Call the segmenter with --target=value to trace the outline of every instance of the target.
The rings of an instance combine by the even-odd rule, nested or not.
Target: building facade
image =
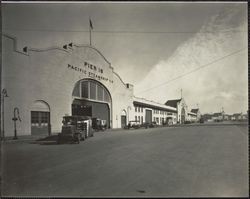
[[[61,131],[62,121],[62,117],[66,115],[83,115],[105,119],[109,128],[123,128],[130,120],[135,120],[141,123],[155,121],[158,125],[167,124],[174,124],[178,121],[186,117],[187,113],[185,104],[183,99],[176,107],[161,104],[134,96],[133,85],[124,82],[121,78],[114,70],[111,64],[103,55],[100,51],[92,46],[70,43],[57,47],[42,49],[26,47],[18,47],[17,39],[8,35],[2,35],[2,89],[7,91],[9,97],[5,99],[2,109],[4,113],[4,119],[1,128],[5,132],[5,136],[12,136],[14,131],[14,124],[12,119],[14,116],[14,110],[18,108],[21,121],[16,123],[18,135],[31,135],[57,133]]]
[[[166,101],[165,105],[168,106],[175,108],[176,108],[177,112],[176,118],[177,122],[177,123],[181,124],[186,123],[184,122],[188,120],[188,107],[185,102],[184,98],[182,98],[178,99],[170,100]]]
[[[133,85],[124,83],[120,77],[114,70],[110,63],[99,51],[92,46],[84,45],[79,45],[71,43],[60,47],[53,47],[45,49],[38,49],[25,47],[21,50],[17,48],[17,40],[13,37],[4,34],[3,39],[3,50],[2,87],[7,90],[9,97],[5,99],[4,110],[4,117],[6,135],[13,134],[13,111],[16,106],[19,110],[21,121],[17,123],[17,129],[19,134],[23,135],[38,134],[49,131],[58,132],[61,130],[62,118],[65,115],[88,115],[92,117],[98,117],[107,120],[109,128],[117,128],[121,127],[122,117],[126,112],[128,107],[133,107]]]

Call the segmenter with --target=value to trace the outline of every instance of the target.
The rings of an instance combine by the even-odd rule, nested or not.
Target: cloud
[[[176,98],[180,97],[180,90],[182,87],[185,100],[191,107],[198,103],[204,112],[218,111],[223,106],[226,111],[231,112],[237,112],[241,111],[245,112],[247,109],[247,50],[243,51],[214,63],[212,62],[220,59],[234,52],[247,47],[247,32],[241,32],[247,29],[246,17],[239,6],[232,6],[211,17],[194,36],[179,46],[169,59],[159,61],[139,84],[135,85],[135,95],[144,97],[164,103],[168,99]],[[200,70],[173,81],[169,82],[168,81],[194,70],[209,63],[212,63]],[[155,88],[150,90],[150,88]]]

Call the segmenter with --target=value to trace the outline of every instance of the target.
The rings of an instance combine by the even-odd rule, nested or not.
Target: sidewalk
[[[36,142],[49,141],[55,141],[56,138],[59,132],[52,132],[52,134],[50,136],[46,134],[42,135],[23,135],[17,136],[17,139],[12,139],[15,137],[13,136],[4,137],[6,138],[0,142],[7,143],[24,142],[31,142],[38,141]],[[108,129],[104,131],[94,131],[94,134],[99,134],[111,132],[116,131],[123,130],[121,129]]]
[[[48,135],[20,135],[22,136],[17,136],[17,139],[13,139],[14,136],[10,137],[5,137],[5,139],[0,142],[6,143],[19,142],[25,142],[34,141],[48,137]],[[50,136],[54,136],[58,134],[57,133],[54,133]]]

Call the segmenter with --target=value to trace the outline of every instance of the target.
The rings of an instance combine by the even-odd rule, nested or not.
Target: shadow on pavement
[[[56,135],[50,135],[52,136],[48,136],[44,138],[38,139],[35,141],[57,141],[58,136]]]
[[[47,145],[56,145],[58,144],[57,141],[58,136],[56,135],[50,135],[52,136],[48,136],[44,138],[37,139],[34,141],[30,142],[30,144],[34,144]]]
[[[75,142],[73,142],[70,140],[62,140],[61,139],[60,144],[58,144],[57,139],[58,139],[58,135],[52,135],[50,136],[46,136],[48,137],[38,139],[32,142],[29,143],[32,144],[47,145],[55,145],[68,144],[75,144]]]

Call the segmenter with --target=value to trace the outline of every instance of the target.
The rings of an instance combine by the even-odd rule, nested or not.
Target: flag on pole
[[[89,24],[91,29],[93,30],[93,27],[91,19],[89,17]]]

